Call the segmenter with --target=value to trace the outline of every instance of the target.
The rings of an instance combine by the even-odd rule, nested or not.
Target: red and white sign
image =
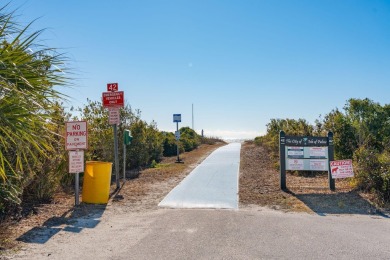
[[[120,123],[120,113],[119,108],[109,108],[109,124],[111,125],[115,125],[113,124],[119,125]]]
[[[333,179],[338,178],[340,178],[353,177],[354,175],[352,164],[352,160],[340,160],[336,161],[330,161],[331,174]]]
[[[84,172],[84,151],[82,150],[78,150],[80,151],[69,151],[69,173],[77,173]]]
[[[66,129],[65,140],[66,150],[70,150],[87,149],[88,145],[88,139],[87,122],[85,121],[73,121],[71,122],[66,122]]]
[[[302,159],[288,159],[287,162],[286,169],[289,170],[304,170],[304,160]]]
[[[103,103],[103,107],[124,107],[124,92],[122,91],[117,91],[113,92],[103,92],[102,94]]]
[[[327,164],[328,166],[328,161],[326,160],[321,160],[319,159],[315,160],[311,159],[310,162],[310,170],[315,171],[327,171],[328,169]]]
[[[107,86],[107,91],[111,91],[115,92],[113,91],[118,91],[118,83],[108,83]]]

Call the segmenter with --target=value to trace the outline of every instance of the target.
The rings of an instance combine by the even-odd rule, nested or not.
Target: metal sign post
[[[119,176],[119,162],[118,145],[117,126],[120,122],[120,118],[119,109],[124,107],[124,91],[118,91],[118,83],[107,83],[107,92],[103,92],[102,95],[103,107],[108,108],[112,111],[109,112],[109,123],[113,125],[114,137],[114,154],[115,158],[114,159],[115,163],[116,183],[117,189],[121,188],[120,187]]]
[[[127,180],[126,179],[126,145],[128,145],[131,143],[132,137],[131,135],[131,131],[126,129],[127,130],[124,130],[123,150],[123,157],[124,155],[123,162],[123,181]]]
[[[117,189],[121,188],[120,187],[119,176],[119,161],[118,146],[117,129],[117,125],[115,124],[113,125],[114,135],[114,148],[115,164],[116,182]]]
[[[176,130],[175,134],[176,138],[177,152],[177,161],[175,162],[180,163],[181,161],[179,155],[179,146],[180,134],[178,126],[178,123],[181,122],[181,114],[173,114],[173,122],[176,123]]]
[[[66,150],[69,150],[69,173],[75,173],[75,205],[80,205],[79,198],[79,173],[84,171],[84,151],[78,149],[87,149],[88,145],[88,140],[87,121],[74,121],[72,122],[66,122],[65,125],[66,131],[65,142]]]
[[[84,151],[82,150],[77,150],[75,151],[69,151],[69,173],[75,173],[75,205],[79,205],[79,174],[80,172],[84,172]]]

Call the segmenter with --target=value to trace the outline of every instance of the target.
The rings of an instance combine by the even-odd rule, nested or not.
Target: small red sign
[[[103,97],[103,107],[124,107],[124,92],[122,91],[118,91],[114,92],[103,92],[102,99]]]
[[[107,91],[113,91],[111,92],[118,91],[118,83],[108,83],[107,86]]]

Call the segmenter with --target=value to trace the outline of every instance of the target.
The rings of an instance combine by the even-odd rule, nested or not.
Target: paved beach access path
[[[216,150],[199,165],[176,187],[159,203],[159,207],[178,208],[205,208],[228,209],[238,209],[238,181],[241,143],[232,143]]]

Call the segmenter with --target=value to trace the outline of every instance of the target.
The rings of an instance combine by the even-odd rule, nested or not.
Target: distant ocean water
[[[242,143],[248,140],[254,140],[250,138],[243,139],[233,138],[223,138],[221,139],[228,143]]]

